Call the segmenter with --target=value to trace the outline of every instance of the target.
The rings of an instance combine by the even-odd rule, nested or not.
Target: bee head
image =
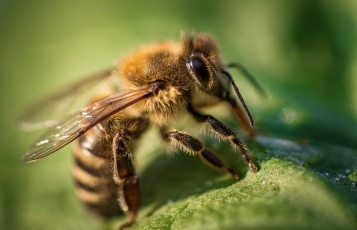
[[[182,59],[185,63],[186,70],[190,76],[197,88],[203,91],[208,94],[216,96],[220,98],[225,98],[228,94],[230,88],[228,78],[222,73],[223,65],[219,59],[218,55],[219,51],[218,47],[216,43],[212,38],[205,34],[197,34],[197,35],[184,36],[183,34],[182,39],[183,54],[181,55]]]
[[[231,86],[233,86],[235,92],[242,106],[250,121],[251,125],[253,125],[253,121],[249,111],[240,93],[238,88],[229,72],[226,70],[226,66],[219,60],[219,51],[217,43],[209,36],[204,34],[200,34],[187,36],[183,33],[182,40],[182,47],[181,62],[185,62],[186,69],[197,88],[209,94],[225,100],[229,100]]]

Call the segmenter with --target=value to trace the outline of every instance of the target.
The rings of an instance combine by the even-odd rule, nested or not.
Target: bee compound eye
[[[200,57],[194,56],[189,59],[189,66],[192,71],[197,79],[199,80],[201,84],[206,85],[207,85],[208,82],[210,77],[209,72],[205,63]]]

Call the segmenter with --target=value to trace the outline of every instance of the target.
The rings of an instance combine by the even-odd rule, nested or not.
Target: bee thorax
[[[143,102],[145,106],[140,106],[137,108],[145,108],[145,111],[143,111],[149,118],[153,123],[160,124],[164,124],[170,122],[174,118],[180,114],[185,105],[185,97],[186,93],[180,88],[173,86],[166,86],[166,87],[158,91],[157,94],[149,98]]]

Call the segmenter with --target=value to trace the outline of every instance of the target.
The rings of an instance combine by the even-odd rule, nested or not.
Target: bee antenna
[[[245,76],[256,89],[262,96],[267,97],[267,94],[264,89],[253,76],[242,64],[238,63],[231,63],[226,66],[229,68],[235,68]]]
[[[235,92],[238,97],[241,104],[242,105],[245,112],[249,120],[251,126],[253,127],[253,119],[245,103],[243,98],[240,93],[240,92],[233,79],[229,72],[222,70],[222,73],[226,75],[228,78],[235,91]]]

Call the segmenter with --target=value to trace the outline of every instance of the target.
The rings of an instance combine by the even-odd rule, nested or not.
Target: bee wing
[[[65,88],[59,91],[54,93],[48,97],[43,98],[31,104],[22,112],[18,118],[18,122],[20,123],[22,129],[28,131],[54,126],[58,124],[58,123],[64,115],[67,115],[70,110],[71,104],[75,101],[92,87],[99,84],[113,75],[113,68],[107,69],[89,76]]]
[[[51,154],[68,144],[83,134],[97,124],[114,114],[139,101],[150,96],[153,92],[148,88],[141,89],[124,93],[119,93],[113,94],[83,108],[75,114],[70,115],[56,126],[49,129],[25,154],[22,159],[22,161],[27,162],[35,161]]]

